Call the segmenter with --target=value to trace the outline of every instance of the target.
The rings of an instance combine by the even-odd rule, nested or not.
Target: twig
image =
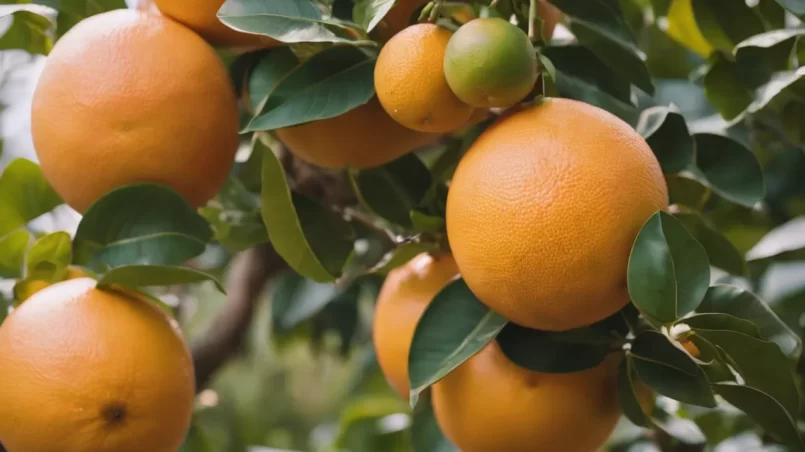
[[[256,305],[267,285],[267,281],[287,266],[269,244],[258,247],[249,249],[237,255],[231,265],[227,287],[228,297],[225,304],[217,314],[209,329],[201,335],[199,340],[192,344],[192,348],[196,377],[196,390],[201,392],[216,372],[240,347],[251,320]]]
[[[529,14],[528,33],[528,37],[533,41],[536,39],[538,14],[537,15],[538,7],[538,0],[530,0]]]

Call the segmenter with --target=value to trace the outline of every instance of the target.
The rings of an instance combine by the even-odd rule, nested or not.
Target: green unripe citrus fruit
[[[503,108],[511,106],[525,98],[533,88],[538,76],[538,62],[535,49],[528,37],[521,29],[507,21],[499,18],[479,18],[468,22],[457,30],[449,41],[444,58],[444,70],[447,83],[459,98],[469,105],[480,108]]]

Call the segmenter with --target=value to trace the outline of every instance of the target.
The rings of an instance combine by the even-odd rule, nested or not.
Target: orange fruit
[[[533,89],[539,75],[536,51],[527,34],[515,25],[501,18],[479,18],[471,21],[460,27],[449,40],[444,59],[444,71],[446,80],[451,90],[464,102],[472,106],[482,108],[507,108],[524,99]]]
[[[224,24],[216,15],[226,0],[153,0],[161,13],[189,27],[213,45],[251,50],[276,47],[284,44],[266,36],[237,31]]]
[[[438,139],[438,135],[415,131],[404,127],[392,119],[382,108],[375,96],[367,103],[338,116],[275,130],[276,137],[294,154],[305,161],[326,168],[343,168],[348,165],[354,168],[369,168],[384,164]]]
[[[389,40],[400,31],[415,23],[417,19],[422,7],[431,0],[398,0],[378,24],[372,34],[376,36],[379,40],[384,42]]]
[[[497,342],[493,341],[478,353],[432,386],[432,399],[436,418],[444,434],[463,452],[486,452],[495,451],[518,452],[591,452],[599,449],[612,433],[622,414],[617,393],[617,372],[621,354],[613,354],[597,367],[574,373],[546,373],[534,372],[517,366],[504,355]]]
[[[174,322],[149,301],[130,292],[97,289],[95,279],[81,278],[58,283],[39,291],[9,315],[0,327],[0,378],[7,383],[0,386],[0,441],[9,452],[61,451],[80,452],[175,452],[181,445],[189,427],[194,404],[195,380],[192,357]]]
[[[376,304],[373,325],[373,340],[379,364],[384,376],[396,392],[405,399],[409,399],[409,384],[408,365],[409,351],[417,323],[426,309],[437,293],[447,286],[449,282],[458,276],[458,271],[454,260],[450,254],[434,256],[424,252],[404,265],[391,271],[386,278],[379,294]]]
[[[550,40],[553,36],[556,26],[560,22],[563,15],[562,11],[548,1],[546,0],[539,0],[537,11],[538,17],[543,21],[542,30],[542,37],[546,40]]]
[[[699,357],[701,353],[697,345],[690,340],[686,339],[681,341],[680,340],[680,345],[692,356],[695,358]]]
[[[89,274],[80,267],[74,266],[69,266],[66,271],[62,279],[57,281],[51,281],[39,279],[27,279],[19,281],[14,287],[14,291],[15,297],[18,302],[24,301],[43,289],[50,286],[55,283],[61,281],[89,277]]]
[[[449,87],[444,75],[444,58],[447,45],[452,35],[451,31],[435,24],[423,23],[410,26],[396,35],[384,45],[377,59],[374,74],[375,85],[378,99],[385,110],[392,118],[407,128],[423,132],[444,133],[455,131],[468,121],[473,112],[474,108],[461,101]]]
[[[555,98],[505,114],[481,134],[458,163],[447,197],[446,220],[448,240],[463,278],[478,298],[492,309],[517,324],[538,330],[561,331],[592,324],[619,311],[629,302],[626,280],[627,265],[634,240],[645,221],[657,211],[668,207],[668,193],[660,165],[645,140],[628,124],[605,110],[575,100]]]
[[[211,46],[188,28],[160,15],[128,9],[119,9],[93,16],[79,23],[59,40],[48,57],[34,93],[31,118],[33,142],[45,177],[67,204],[82,213],[107,191],[128,184],[143,182],[166,184],[182,194],[193,207],[201,206],[216,194],[227,178],[239,143],[239,115],[234,90],[226,69]]]

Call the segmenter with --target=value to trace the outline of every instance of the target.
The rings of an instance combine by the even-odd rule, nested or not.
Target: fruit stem
[[[538,0],[530,0],[529,17],[528,37],[533,41],[536,39],[538,14],[537,15],[538,7]]]
[[[429,19],[428,20],[432,23],[436,21],[439,17],[441,12],[443,0],[435,0],[434,5],[430,13]]]

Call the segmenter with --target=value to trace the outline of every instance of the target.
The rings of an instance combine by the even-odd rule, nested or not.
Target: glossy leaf
[[[340,217],[324,209],[306,198],[292,193],[289,187],[281,164],[274,153],[258,138],[254,144],[254,152],[263,152],[262,192],[261,192],[263,221],[266,226],[269,238],[277,253],[297,272],[317,282],[329,282],[334,280],[340,273],[344,263],[352,249],[354,232],[347,222]]]
[[[398,267],[403,265],[418,255],[425,252],[434,251],[438,248],[434,244],[422,242],[411,242],[399,246],[386,255],[372,271],[381,274],[385,274]]]
[[[48,281],[56,281],[62,279],[72,259],[72,237],[66,232],[60,231],[45,235],[36,240],[26,254],[25,260],[26,270],[26,279],[36,279]]]
[[[557,80],[556,71],[560,71],[567,77],[573,77],[608,94],[614,98],[624,103],[631,104],[631,89],[629,81],[620,77],[589,49],[577,44],[564,44],[562,45],[549,45],[542,50],[541,54],[550,59],[554,72],[552,79]]]
[[[629,262],[627,276],[629,293],[633,302],[646,315],[660,322],[671,322],[697,308],[708,289],[710,278],[710,268],[706,251],[688,232],[682,223],[674,217],[664,212],[658,212],[647,221],[636,238]]]
[[[609,318],[590,326],[559,332],[541,331],[527,328],[511,323],[507,324],[497,337],[502,352],[512,361],[522,367],[533,371],[551,373],[563,373],[580,371],[598,366],[618,345],[618,341],[629,331],[620,311]]]
[[[722,313],[746,320],[757,326],[761,335],[765,339],[776,342],[789,357],[801,349],[801,341],[798,335],[787,326],[768,305],[759,299],[751,292],[736,286],[721,284],[710,286],[697,312],[702,313]]]
[[[671,0],[671,4],[667,14],[668,26],[666,33],[675,40],[684,46],[702,57],[706,57],[710,55],[713,50],[712,46],[703,35],[696,22],[692,5],[693,0]]]
[[[267,2],[262,0],[226,0],[219,10],[217,15],[221,22],[233,29],[243,32],[264,35],[284,43],[330,42],[337,43],[355,41],[348,37],[347,28],[338,23],[325,20],[320,9],[310,0],[288,0]]]
[[[741,53],[741,50],[753,47],[764,48],[769,48],[791,39],[805,35],[805,28],[783,28],[769,31],[751,36],[737,44],[732,52],[736,54]]]
[[[716,403],[708,380],[702,369],[684,352],[673,345],[665,336],[653,331],[646,331],[637,336],[629,353],[634,360],[634,366],[641,380],[656,392],[681,402],[706,407],[715,407]]]
[[[407,227],[413,226],[410,212],[424,197],[431,183],[431,178],[429,170],[415,154],[408,154],[380,167],[359,171],[355,176],[355,180],[362,199],[373,211],[390,222]]]
[[[340,46],[330,48],[316,54],[284,77],[271,92],[259,113],[247,126],[246,131],[271,130],[338,116],[369,101],[375,93],[373,79],[375,59],[369,57],[357,48]]]
[[[27,159],[19,158],[9,163],[0,176],[0,237],[1,237],[61,205],[62,201],[45,179],[38,165]]]
[[[805,442],[798,431],[796,422],[778,402],[762,391],[750,387],[729,383],[717,383],[712,386],[716,392],[731,404],[747,414],[751,419],[775,437],[796,451],[805,451]]]
[[[437,294],[424,313],[416,328],[409,354],[409,378],[411,390],[410,401],[414,405],[419,394],[433,384],[437,382],[461,364],[476,354],[494,339],[509,321],[491,310],[477,299],[461,278],[450,284]]]
[[[805,228],[805,215],[792,219],[770,231],[746,253],[746,258],[750,261],[778,258],[783,259],[790,257],[794,259],[800,259],[799,252],[805,249],[805,236],[802,232]]]
[[[214,233],[213,239],[221,244],[228,250],[233,252],[242,251],[260,244],[268,243],[268,235],[259,211],[246,212],[238,210],[225,210],[215,207],[203,207],[198,210],[200,215],[205,218],[212,228]]]
[[[248,85],[249,101],[253,112],[261,112],[265,103],[269,95],[277,86],[282,79],[299,65],[299,60],[289,47],[280,47],[282,48],[273,49],[260,58],[249,75]]]
[[[24,10],[30,7],[21,5],[13,8],[18,10],[9,13],[6,9],[0,10],[0,28],[5,30],[0,38],[0,50],[20,49],[32,54],[48,55],[53,46],[54,23],[50,19],[31,10]],[[7,28],[2,24],[10,22]]]
[[[19,229],[8,234],[0,238],[0,279],[5,278],[10,278],[14,279],[19,278],[23,275],[23,267],[25,260],[25,255],[31,236],[31,235],[26,229]]]
[[[765,197],[765,183],[762,169],[755,155],[742,144],[735,140],[726,136],[707,133],[699,133],[694,135],[697,151],[697,167],[702,173],[706,182],[713,190],[717,194],[733,202],[750,207]]]
[[[706,203],[710,198],[712,191],[709,187],[696,179],[685,174],[668,174],[666,179],[669,195],[669,205],[675,204],[684,206],[697,211],[701,211]]]
[[[756,89],[751,104],[746,108],[747,113],[756,113],[762,110],[786,90],[805,79],[805,65],[795,70],[779,72],[772,75],[770,80]]]
[[[436,419],[433,409],[431,398],[426,392],[413,410],[412,416],[411,435],[413,447],[413,452],[458,452],[458,450],[443,434]]]
[[[753,93],[743,82],[740,75],[740,68],[736,62],[727,58],[723,53],[715,53],[703,80],[703,84],[707,98],[718,110],[725,120],[737,120],[753,102]]]
[[[805,20],[805,0],[776,0],[779,4],[802,20]]]
[[[212,235],[209,225],[186,201],[181,195],[172,188],[155,184],[132,184],[112,190],[91,205],[82,218],[75,236],[75,263],[92,267],[107,266],[113,267],[135,264],[160,265],[175,265],[180,264],[202,253]]]
[[[292,272],[290,272],[277,280],[272,287],[271,308],[274,325],[285,330],[289,330],[295,327],[300,323],[312,317],[342,293],[343,289],[338,288],[332,283],[317,283]]]
[[[353,17],[354,21],[368,32],[372,31],[391,9],[395,4],[395,0],[357,0],[353,10]]]
[[[635,388],[635,381],[637,377],[633,369],[634,364],[632,356],[627,355],[621,362],[619,366],[617,388],[619,401],[624,414],[636,426],[648,428],[652,425],[650,414],[645,412]]]
[[[689,131],[684,117],[680,114],[676,108],[672,109],[668,107],[659,106],[649,108],[643,111],[636,129],[647,141],[661,165],[663,173],[676,173],[682,171],[694,162],[695,154],[694,140]]]
[[[800,397],[793,376],[793,366],[776,343],[761,339],[758,328],[750,322],[725,314],[714,314],[702,314],[685,319],[685,323],[692,328],[695,332],[723,350],[730,359],[732,365],[741,375],[747,384],[766,393],[786,408],[791,415],[795,417],[799,409]]]
[[[738,276],[745,276],[748,272],[748,267],[746,262],[738,249],[725,237],[717,230],[707,224],[701,215],[693,213],[680,213],[675,215],[684,225],[691,234],[704,248],[707,253],[711,265]]]
[[[693,0],[692,5],[697,24],[708,41],[716,48],[726,51],[731,51],[735,45],[751,36],[759,34],[765,31],[762,21],[745,2],[738,2],[731,0]]]
[[[132,289],[137,289],[158,286],[162,286],[197,283],[210,280],[221,293],[225,293],[225,289],[213,275],[194,269],[186,267],[174,267],[155,265],[128,265],[115,268],[105,273],[98,282],[99,287],[118,285]]]

